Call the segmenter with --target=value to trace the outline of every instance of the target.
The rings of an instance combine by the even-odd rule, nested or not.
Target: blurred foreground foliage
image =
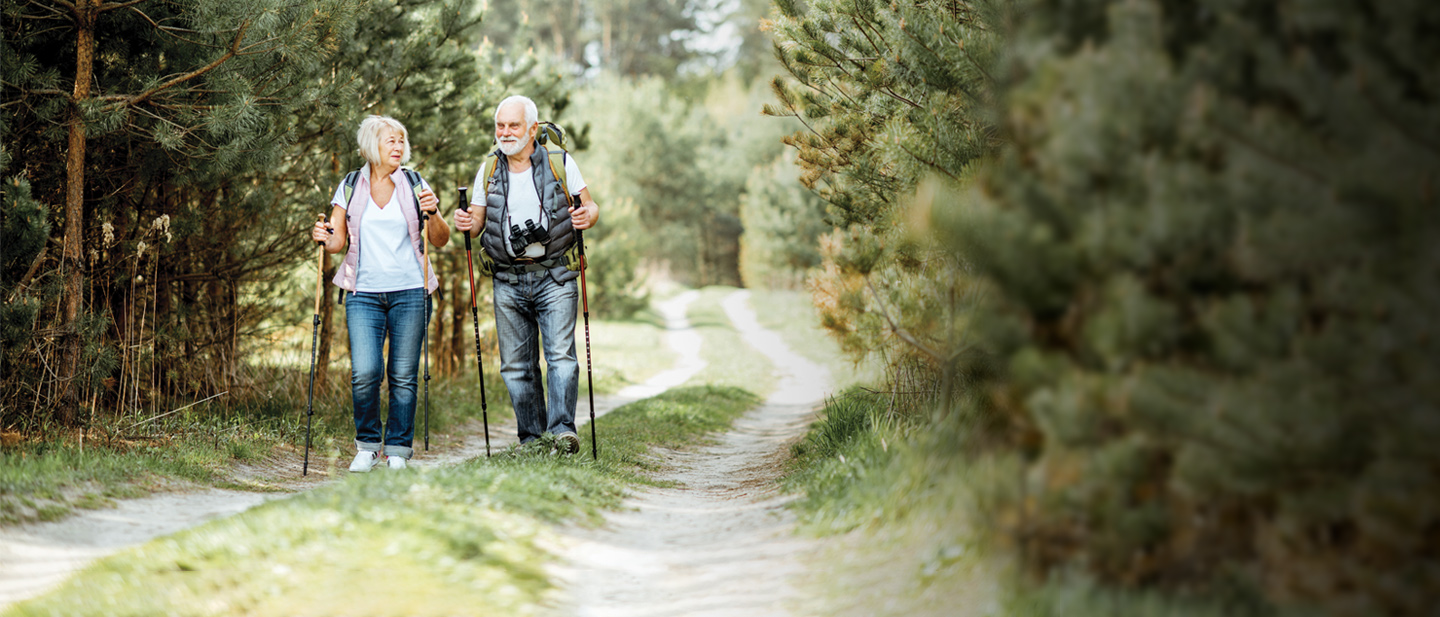
[[[846,1],[778,4],[773,24],[792,82],[776,82],[777,112],[799,115],[811,130],[794,136],[805,180],[825,198],[843,229],[826,246],[826,273],[813,283],[829,324],[856,353],[885,352],[893,375],[877,417],[894,417],[909,437],[905,464],[881,456],[854,485],[892,488],[889,498],[863,502],[896,517],[952,481],[971,485],[966,521],[936,535],[961,543],[979,526],[991,548],[1018,558],[1022,589],[1002,610],[1016,614],[1246,614],[1425,615],[1440,601],[1440,450],[1440,391],[1427,373],[1440,363],[1432,316],[1440,312],[1440,220],[1434,214],[1440,138],[1437,11],[1430,3],[1049,2],[881,3]]]

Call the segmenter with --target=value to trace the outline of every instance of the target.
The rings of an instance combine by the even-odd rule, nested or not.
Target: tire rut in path
[[[648,489],[626,501],[627,510],[607,516],[607,525],[602,530],[567,529],[552,548],[566,559],[551,569],[561,587],[554,614],[596,617],[716,616],[789,616],[805,599],[790,582],[803,571],[801,556],[812,550],[812,542],[793,536],[794,517],[783,507],[790,499],[777,493],[774,482],[785,459],[787,444],[804,432],[816,408],[832,388],[828,371],[790,351],[777,335],[761,328],[748,304],[748,292],[739,291],[726,298],[723,307],[745,340],[771,360],[780,379],[776,391],[759,407],[737,420],[732,430],[719,437],[719,444],[694,451],[660,453],[671,467],[660,479],[678,482],[678,488]]]

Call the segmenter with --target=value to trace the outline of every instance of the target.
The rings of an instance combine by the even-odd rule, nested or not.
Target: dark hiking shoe
[[[578,436],[572,432],[565,432],[558,436],[558,440],[560,444],[561,452],[565,454],[574,454],[578,452],[580,448],[580,442]]]

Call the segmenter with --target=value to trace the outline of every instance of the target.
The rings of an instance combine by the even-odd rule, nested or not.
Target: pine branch
[[[14,289],[6,301],[7,303],[13,303],[25,289],[28,283],[35,274],[46,256],[49,246],[42,246],[40,250],[25,274],[19,279]]]
[[[186,28],[181,28],[163,25],[157,22],[139,8],[130,7],[131,11],[140,16],[154,28],[159,31],[177,40],[190,44],[202,47],[216,47],[212,44],[184,37],[173,33],[178,32],[200,34],[200,32]]]
[[[1420,134],[1413,125],[1406,124],[1394,116],[1393,112],[1379,100],[1371,89],[1366,87],[1367,83],[1365,79],[1357,78],[1358,88],[1362,99],[1367,102],[1379,118],[1394,129],[1397,134],[1412,141],[1433,154],[1440,154],[1440,145]]]
[[[880,310],[882,316],[889,326],[890,330],[911,346],[920,351],[937,363],[943,363],[954,358],[947,358],[922,342],[903,327],[898,326],[891,317],[873,284],[868,273],[865,277],[866,285]]]
[[[936,162],[921,156],[912,151],[908,146],[901,145],[901,149],[913,158],[931,168],[942,173],[954,181],[959,182],[960,179],[953,173],[941,166]]]
[[[147,0],[130,0],[129,2],[115,3],[103,3],[97,7],[97,12],[106,12],[131,7]]]
[[[28,15],[23,13],[17,16],[23,19],[48,20],[54,18],[72,18],[77,15],[74,5],[64,0],[57,0],[62,6],[69,10],[70,14],[68,17],[65,11],[59,10],[52,6],[41,5],[37,0],[29,0],[29,4],[33,5],[42,10],[52,14],[52,17],[34,16]]]
[[[69,12],[72,21],[77,22],[81,21],[82,17],[78,8],[73,3],[66,0],[53,0],[58,4]],[[60,12],[51,7],[44,6],[35,0],[29,0],[30,3],[44,10],[48,10],[55,13],[59,14]]]
[[[1290,170],[1314,182],[1322,184],[1326,183],[1326,177],[1318,172],[1304,167],[1299,164],[1289,160],[1223,125],[1217,122],[1212,124],[1217,131],[1234,142],[1271,161],[1282,167]]]
[[[252,23],[248,20],[240,25],[228,51],[220,57],[205,66],[175,78],[169,81],[136,95],[125,101],[116,103],[106,107],[107,112],[121,107],[134,106],[144,102],[156,94],[170,88],[201,76],[220,66],[238,54],[246,31]]]

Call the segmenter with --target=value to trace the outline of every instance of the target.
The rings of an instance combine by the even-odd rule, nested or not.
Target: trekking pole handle
[[[325,266],[325,250],[326,242],[322,241],[317,241],[318,253],[316,297],[313,321],[317,326],[320,322],[320,306],[323,295],[323,274]],[[321,213],[317,215],[317,222],[322,222],[326,220],[325,214]],[[333,234],[333,228],[327,224],[326,227],[327,233]]]
[[[469,205],[467,195],[468,187],[462,186],[458,188],[459,196],[459,209],[464,211],[469,212]],[[461,233],[464,237],[465,247],[467,251],[471,251],[471,238],[470,231],[465,231]]]
[[[317,216],[317,222],[326,222],[327,218],[326,214],[320,212]],[[326,232],[330,234],[334,233],[333,227],[327,222],[325,226]],[[319,245],[323,246],[327,243],[324,241],[315,241]]]

